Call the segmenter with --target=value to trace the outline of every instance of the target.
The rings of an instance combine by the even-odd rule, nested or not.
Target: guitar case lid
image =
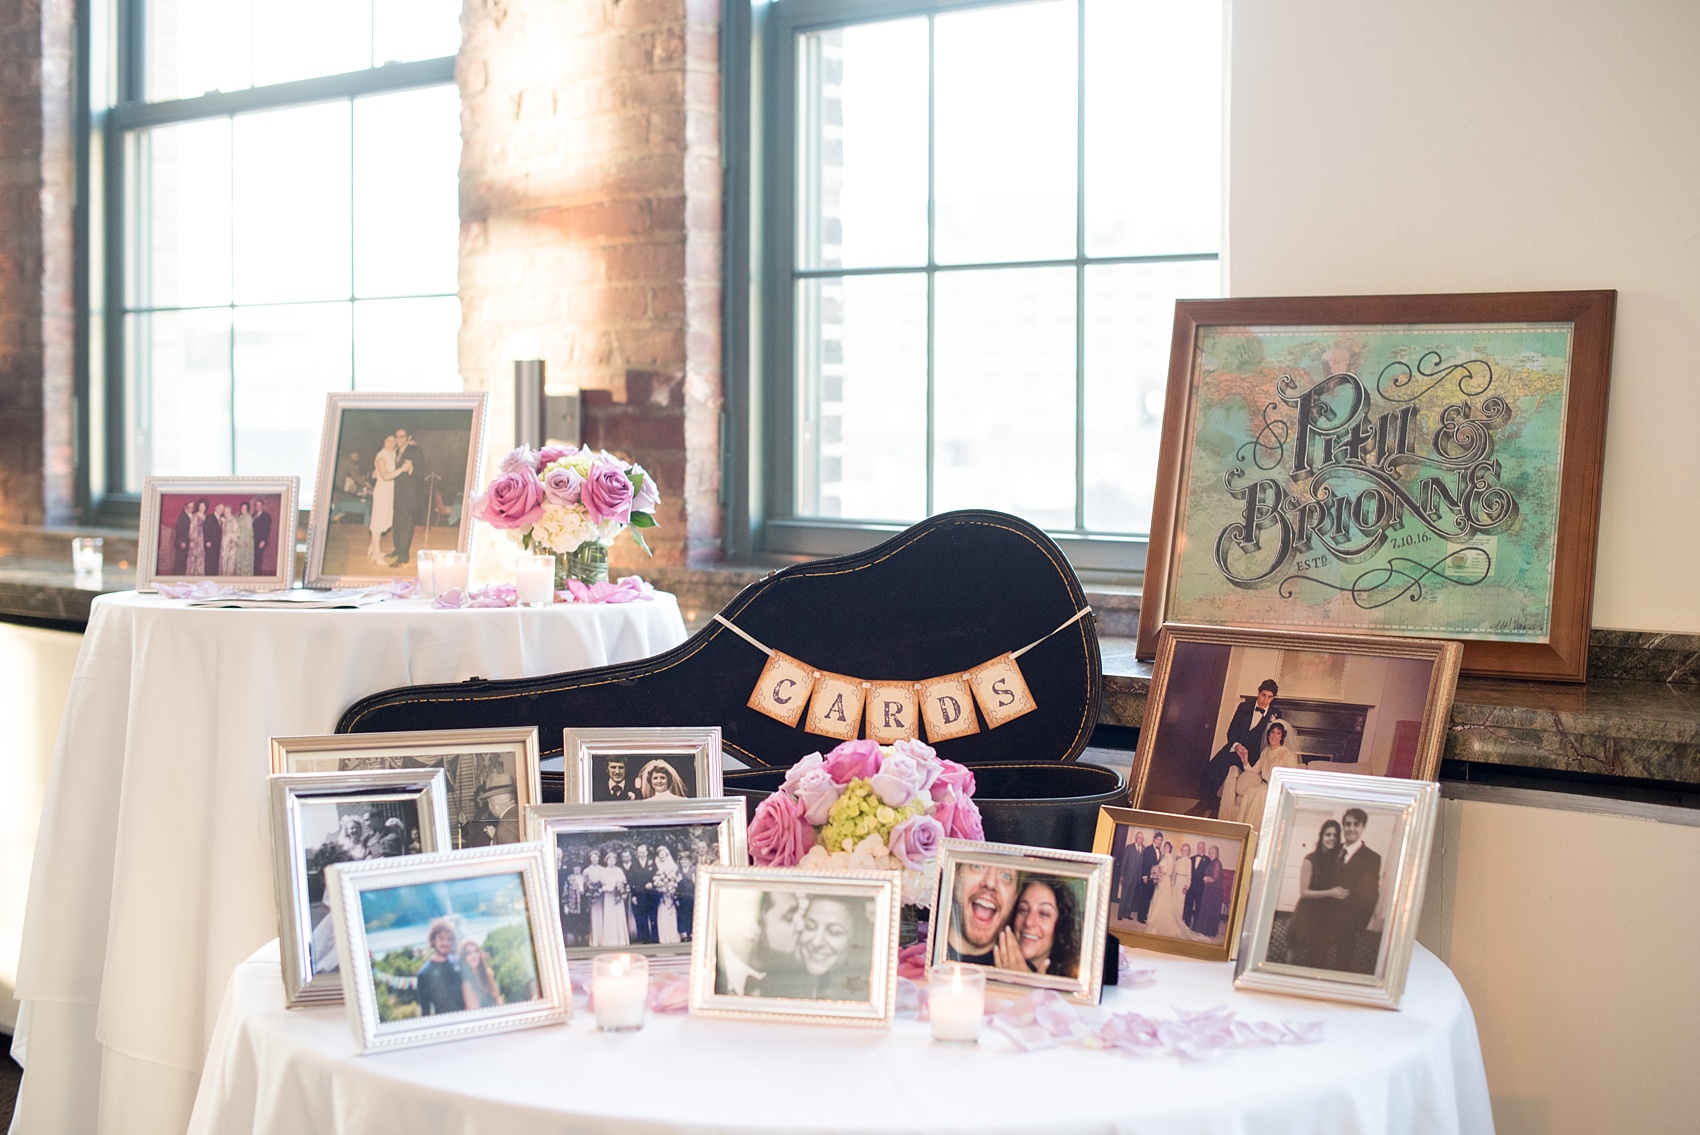
[[[921,680],[958,673],[1042,639],[1017,661],[1038,708],[993,730],[981,716],[979,733],[935,743],[940,755],[965,764],[1073,762],[1086,745],[1098,716],[1102,687],[1099,647],[1090,615],[1063,626],[1087,605],[1077,576],[1054,541],[1026,521],[998,512],[971,510],[935,515],[865,552],[785,567],[744,589],[720,614],[750,636],[817,669],[872,680]],[[564,728],[720,725],[725,751],[754,768],[782,768],[838,742],[769,717],[747,706],[767,656],[717,620],[676,648],[639,661],[540,677],[405,687],[364,697],[343,713],[338,733],[537,725],[544,757],[560,755]]]

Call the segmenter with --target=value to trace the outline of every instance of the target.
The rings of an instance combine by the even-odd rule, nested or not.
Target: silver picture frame
[[[271,738],[270,747],[271,773],[331,773],[366,769],[443,768],[447,774],[446,811],[450,828],[449,849],[522,842],[523,808],[541,802],[538,731],[534,726],[475,729],[338,734]],[[504,804],[510,789],[513,805]]]
[[[321,901],[326,907],[322,922],[312,919],[312,872],[306,858],[313,851],[304,835],[304,811],[308,805],[367,805],[411,802],[417,809],[419,853],[433,853],[447,848],[449,835],[445,804],[445,772],[439,768],[272,775],[270,781],[275,896],[277,904],[281,967],[287,1007],[342,1000],[339,970],[318,965],[326,952],[335,961],[335,944],[328,909],[328,880],[321,872]]]
[[[332,912],[342,964],[341,981],[357,1049],[361,1054],[566,1022],[572,1014],[572,995],[553,905],[543,848],[537,844],[516,844],[334,865],[329,869]],[[379,999],[374,971],[374,937],[362,912],[374,892],[425,887],[429,897],[457,894],[456,882],[473,884],[458,890],[469,895],[480,882],[489,895],[491,880],[503,889],[494,893],[508,903],[521,896],[534,978],[525,978],[525,991],[536,995],[484,1007],[427,1014],[418,1012],[420,973],[433,960],[426,945],[427,960],[412,976],[387,973],[383,983],[390,1007],[389,1020]],[[446,924],[462,947],[469,940],[487,947],[491,932],[481,939],[457,929],[468,922],[463,911],[452,910],[425,923],[422,939],[428,943],[438,924]],[[401,1015],[406,1005],[390,994],[392,990],[405,994],[411,987],[416,1015]],[[417,919],[399,928],[402,935],[420,937]],[[379,932],[395,938],[399,932],[392,922]]]
[[[722,796],[722,743],[720,726],[686,727],[568,729],[563,731],[563,768],[566,803],[581,804],[654,799],[644,795],[640,782],[646,769],[664,763],[677,775],[684,764],[692,770],[694,784],[685,785],[684,798],[706,799]],[[626,764],[627,795],[610,794],[604,772],[612,759]]]
[[[248,477],[242,476],[186,477],[147,476],[143,482],[136,571],[136,591],[149,591],[158,583],[210,583],[253,591],[288,590],[295,580],[299,484],[298,477]],[[219,573],[194,575],[160,571],[162,505],[167,495],[189,495],[201,497],[238,496],[250,499],[280,497],[273,523],[271,538],[275,555],[274,570],[264,575]]]
[[[745,806],[741,797],[699,800],[660,800],[619,803],[533,805],[525,809],[525,839],[543,843],[563,918],[563,939],[566,935],[565,889],[569,882],[561,860],[559,836],[570,834],[621,836],[652,830],[673,830],[690,827],[710,829],[719,863],[698,865],[708,867],[743,867],[748,865]],[[588,957],[612,948],[654,956],[690,955],[694,933],[694,902],[688,918],[681,902],[674,902],[678,928],[685,932],[675,943],[647,942],[565,945],[567,958]]]
[[[933,929],[929,944],[929,966],[959,960],[985,969],[988,985],[1055,990],[1078,1004],[1096,1004],[1101,996],[1113,862],[1108,855],[978,841],[947,839],[940,842],[936,893],[933,904]],[[1040,876],[1047,884],[1070,883],[1071,898],[1079,904],[1080,923],[1072,975],[1006,968],[969,960],[969,956],[952,945],[959,903],[955,883],[962,868],[977,866],[1012,875],[1009,908],[999,931],[1013,926],[1029,877]],[[1070,960],[1059,959],[1065,969]]]
[[[889,1026],[894,1016],[901,890],[897,871],[801,871],[792,868],[699,868],[688,1009],[693,1016],[785,1023],[813,1023],[877,1028]],[[808,908],[820,900],[837,915],[848,915],[866,935],[850,930],[849,943],[828,968],[816,974],[803,959],[814,928],[805,924]],[[756,971],[748,954],[765,935],[764,915],[775,908],[763,905],[773,894],[793,901],[794,958],[783,974],[770,962]],[[842,975],[845,997],[826,996]]]
[[[1436,783],[1309,770],[1278,769],[1272,774],[1233,981],[1236,987],[1397,1009],[1408,973],[1441,797]],[[1349,810],[1361,812],[1364,835],[1356,844],[1376,857],[1376,895],[1360,928],[1340,919],[1341,911],[1326,913],[1321,921],[1302,919],[1296,901],[1289,912],[1278,909],[1298,895],[1309,823],[1322,816],[1313,846],[1324,851],[1325,829],[1332,823],[1344,830]],[[1342,873],[1329,874],[1349,900],[1368,888]],[[1311,870],[1312,889],[1321,882]],[[1362,864],[1361,849],[1350,858]],[[1337,897],[1325,901],[1345,907]]]
[[[472,532],[471,499],[481,472],[488,396],[485,392],[421,393],[368,393],[334,392],[327,394],[310,519],[304,583],[307,588],[331,588],[388,583],[416,575],[412,562],[385,570],[328,570],[325,563],[332,525],[340,458],[343,450],[344,415],[351,411],[382,411],[405,427],[407,414],[438,411],[460,411],[470,414],[466,454],[455,454],[466,461],[458,483],[444,483],[441,478],[427,486],[427,514],[431,513],[438,492],[459,493],[454,551],[468,552]],[[443,454],[428,455],[434,463],[443,463]]]

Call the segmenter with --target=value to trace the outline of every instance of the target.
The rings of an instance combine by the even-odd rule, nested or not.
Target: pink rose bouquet
[[[943,838],[983,839],[981,817],[973,799],[973,773],[955,762],[940,759],[931,747],[917,740],[882,746],[868,740],[846,741],[826,754],[810,753],[789,770],[780,788],[758,805],[748,836],[751,858],[757,865],[849,870],[876,869],[903,871],[903,902],[924,907],[931,904],[939,844]]]
[[[642,466],[630,464],[605,451],[549,445],[536,452],[523,445],[504,457],[497,477],[471,500],[473,518],[514,533],[525,550],[558,555],[576,552],[587,543],[609,546],[628,526],[639,546],[649,551],[640,530],[657,526],[654,514],[661,498],[653,477]]]

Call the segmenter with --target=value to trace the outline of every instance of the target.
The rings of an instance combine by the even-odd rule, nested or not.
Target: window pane
[[[362,391],[460,391],[463,387],[458,368],[459,299],[453,296],[440,298],[370,301],[354,303],[354,389]]]
[[[935,512],[976,506],[1010,511],[1046,528],[1073,529],[1075,494],[1075,278],[1072,267],[939,273],[936,278],[935,451]]]
[[[234,91],[251,86],[250,64],[252,39],[251,6],[248,0],[148,0],[144,6],[146,56],[144,97],[151,101],[193,97],[215,90]]]
[[[373,65],[450,56],[458,52],[461,36],[461,0],[374,0],[372,8],[373,43],[371,61]]]
[[[799,260],[804,267],[863,267],[924,264],[927,245],[927,129],[928,31],[925,19],[908,19],[808,34],[800,37],[802,85],[801,116],[804,151],[799,160]]]
[[[918,520],[926,514],[926,280],[922,274],[799,281],[799,457],[797,510],[800,515],[878,520]]]
[[[127,305],[132,308],[198,306],[230,302],[230,120],[222,118],[148,130],[134,135],[136,171],[134,183],[147,186],[144,199],[131,205],[130,215],[135,218],[134,259],[128,274]]]
[[[1086,0],[1087,253],[1094,256],[1149,255],[1219,251],[1221,229],[1221,5],[1209,3],[1133,3],[1128,0]]]
[[[126,320],[126,341],[130,359],[130,401],[142,412],[136,416],[137,442],[131,453],[129,490],[139,492],[144,475],[225,475],[232,472],[230,413],[230,317],[227,309],[131,315]]]
[[[253,0],[253,83],[257,86],[364,69],[370,66],[372,13],[369,0]]]
[[[326,391],[350,389],[350,304],[335,303],[237,309],[235,316],[235,471],[241,475],[299,475],[306,500],[311,498]]]
[[[942,264],[1075,256],[1077,171],[1077,6],[1072,0],[953,12],[936,18],[936,258]]]
[[[1089,266],[1086,270],[1086,382],[1085,521],[1089,530],[1142,534],[1149,532],[1176,298],[1210,298],[1219,294],[1219,265],[1215,260],[1173,263]]]
[[[238,304],[345,298],[349,297],[349,102],[338,102],[239,116],[234,120],[235,294]]]
[[[362,296],[455,293],[458,268],[458,176],[460,155],[459,96],[455,86],[441,86],[354,100],[354,253],[356,294]]]

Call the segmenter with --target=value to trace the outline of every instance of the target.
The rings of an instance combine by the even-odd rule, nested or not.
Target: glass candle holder
[[[934,1041],[961,1044],[977,1044],[983,1019],[985,1000],[985,973],[982,969],[954,962],[933,966],[929,980],[928,1007]]]
[[[648,959],[642,955],[623,952],[599,954],[593,959],[592,998],[598,1028],[604,1031],[629,1031],[642,1028],[645,1020],[648,991]]]
[[[458,590],[464,594],[468,587],[470,564],[470,553],[455,551],[437,551],[433,567],[433,580],[435,593],[439,595]]]
[[[516,557],[516,600],[521,607],[544,607],[554,603],[555,556],[522,553]]]
[[[79,576],[100,575],[103,569],[103,539],[98,537],[92,538],[82,537],[71,540],[71,551],[74,573]]]
[[[423,598],[432,599],[436,598],[437,592],[434,580],[434,568],[438,552],[420,549],[416,553],[416,573],[420,587],[420,593]]]

